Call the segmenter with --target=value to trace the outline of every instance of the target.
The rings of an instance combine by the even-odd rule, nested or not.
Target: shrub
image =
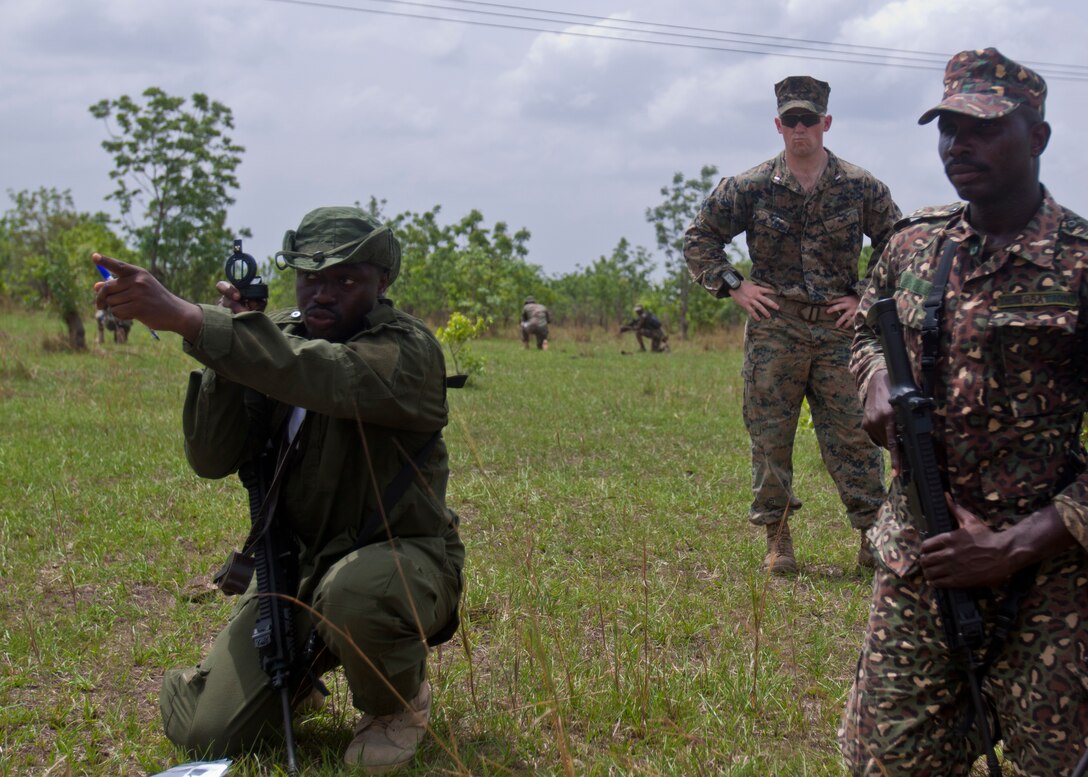
[[[484,368],[484,359],[472,353],[470,343],[480,335],[491,323],[491,319],[477,316],[474,321],[456,311],[451,314],[446,326],[437,328],[436,337],[446,347],[453,365],[455,373],[468,375],[481,374]]]

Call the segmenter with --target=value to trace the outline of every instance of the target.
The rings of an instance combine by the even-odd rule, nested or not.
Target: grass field
[[[821,465],[812,431],[798,431],[795,486],[805,506],[792,523],[802,572],[789,580],[760,573],[764,539],[745,522],[749,495],[748,441],[741,418],[740,351],[727,339],[675,344],[669,355],[632,353],[634,340],[559,331],[548,352],[524,351],[513,336],[473,343],[487,370],[450,395],[450,505],[460,513],[468,554],[463,632],[433,654],[430,670],[436,698],[432,738],[407,774],[710,775],[841,775],[834,733],[864,628],[870,579],[853,566],[858,540]],[[61,325],[47,316],[0,312],[0,616],[0,774],[149,774],[187,759],[161,735],[156,694],[164,670],[196,662],[226,618],[231,604],[210,587],[209,576],[249,529],[242,489],[235,479],[203,482],[189,471],[181,450],[180,415],[187,372],[195,367],[171,334],[156,342],[140,327],[126,346],[103,345],[79,355],[45,347],[61,336]],[[332,676],[332,700],[321,713],[296,721],[300,763],[305,774],[336,774],[354,714],[342,679]],[[283,751],[271,750],[235,761],[237,775],[280,774]]]

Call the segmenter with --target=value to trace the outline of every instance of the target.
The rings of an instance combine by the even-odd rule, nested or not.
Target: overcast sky
[[[246,250],[261,258],[279,249],[283,233],[313,207],[385,198],[387,215],[441,206],[443,224],[478,208],[489,226],[498,221],[531,230],[530,260],[554,276],[590,264],[624,238],[657,251],[645,213],[677,171],[693,177],[708,163],[725,175],[743,171],[779,152],[773,84],[787,75],[810,74],[830,82],[833,126],[824,139],[828,148],[885,180],[903,211],[956,200],[936,158],[936,125],[917,126],[917,116],[940,100],[943,61],[959,50],[992,46],[1048,75],[1047,117],[1055,133],[1043,159],[1042,178],[1060,203],[1088,216],[1088,155],[1084,151],[1088,80],[1057,77],[1085,67],[1088,5],[1081,0],[672,0],[510,0],[506,4],[437,0],[328,0],[0,0],[0,190],[69,189],[79,210],[113,212],[105,127],[87,111],[91,103],[156,86],[177,97],[202,92],[233,109],[236,141],[246,148],[228,224],[254,231]],[[940,54],[904,68],[836,61],[887,48]],[[563,11],[583,15],[552,24],[518,17],[552,17]],[[725,41],[724,31],[769,37]],[[839,48],[836,55],[814,41],[874,49]],[[563,35],[509,27],[567,30]],[[777,44],[777,57],[756,42]],[[658,44],[629,42],[636,37],[653,38]]]

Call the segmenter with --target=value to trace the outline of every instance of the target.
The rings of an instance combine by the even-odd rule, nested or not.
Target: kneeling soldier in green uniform
[[[115,313],[182,336],[184,350],[206,367],[192,375],[183,415],[186,455],[197,475],[222,479],[255,459],[266,444],[296,448],[282,474],[274,516],[298,542],[298,599],[313,609],[295,608],[293,636],[307,664],[290,673],[294,701],[309,698],[322,672],[341,664],[356,707],[364,713],[343,760],[375,774],[409,763],[425,733],[432,704],[426,673],[428,647],[453,633],[461,591],[464,553],[455,515],[444,503],[449,461],[439,432],[447,423],[445,368],[440,345],[421,322],[395,309],[384,295],[400,269],[400,245],[389,229],[374,223],[358,208],[330,207],[314,210],[285,236],[282,262],[296,270],[297,310],[271,314],[247,312],[235,287],[221,281],[221,306],[195,305],[171,294],[143,269],[95,254],[95,260],[116,277],[98,287],[97,305],[109,305]],[[251,585],[206,657],[194,668],[170,670],[164,679],[160,702],[166,735],[176,744],[207,757],[231,756],[284,736],[282,713],[254,645],[253,632],[258,600]]]

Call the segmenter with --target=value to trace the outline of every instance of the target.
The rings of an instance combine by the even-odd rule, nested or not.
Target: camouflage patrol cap
[[[1044,80],[1035,72],[1007,58],[993,47],[979,50],[969,50],[958,53],[947,64],[944,77],[944,98],[938,105],[925,112],[919,119],[919,125],[932,121],[941,111],[949,111],[984,119],[998,118],[1006,115],[1022,105],[1029,106],[1043,116],[1047,88]]]
[[[289,230],[285,233],[282,250],[276,253],[277,262],[297,270],[316,271],[340,264],[357,263],[368,263],[386,270],[390,273],[389,284],[399,275],[401,251],[399,242],[389,227],[377,223],[360,208],[337,206],[317,208],[304,216],[297,230]]]
[[[802,108],[821,115],[826,113],[830,88],[829,84],[809,76],[790,76],[778,82],[775,86],[779,117],[791,109]]]

